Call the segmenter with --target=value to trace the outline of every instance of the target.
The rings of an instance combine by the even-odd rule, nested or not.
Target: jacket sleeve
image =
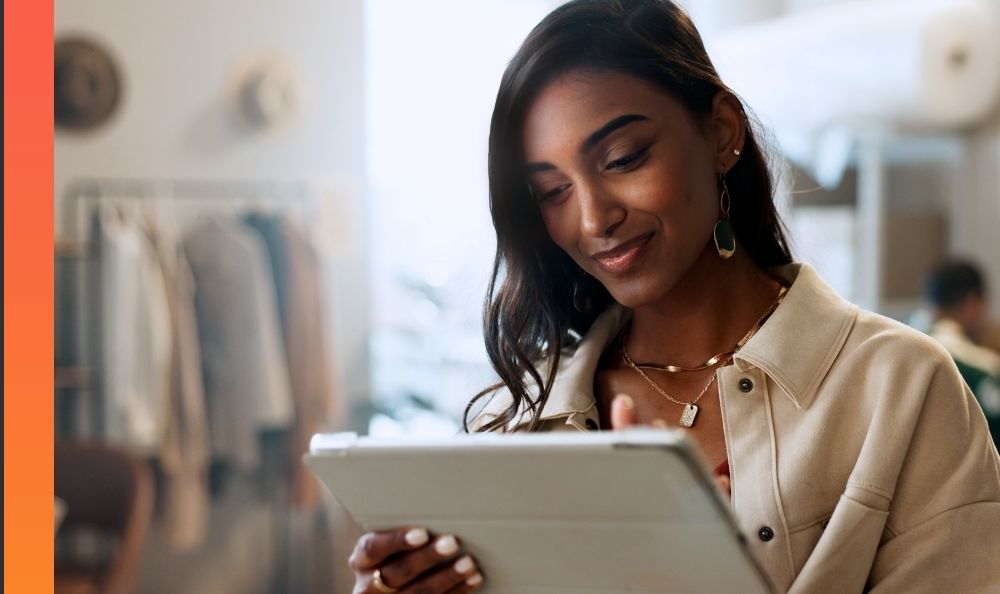
[[[872,594],[961,592],[970,594],[1000,592],[1000,461],[982,410],[950,359],[940,360],[928,386],[900,472],[885,531],[875,557],[867,587]]]

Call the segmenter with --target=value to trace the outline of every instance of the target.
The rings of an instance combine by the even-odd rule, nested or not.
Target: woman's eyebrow
[[[628,124],[638,121],[646,121],[650,118],[637,114],[628,114],[614,118],[589,136],[584,142],[581,147],[581,153],[585,154],[605,138],[618,129]],[[555,167],[549,163],[545,162],[528,163],[525,167],[525,172],[527,175],[555,169]]]
[[[548,171],[556,169],[552,164],[545,162],[537,162],[535,163],[530,163],[525,166],[525,174],[530,175],[534,173],[538,173],[544,171]]]
[[[582,145],[581,149],[581,153],[586,153],[605,138],[618,129],[628,124],[638,121],[644,121],[650,119],[644,116],[636,114],[629,114],[614,118],[589,136]]]

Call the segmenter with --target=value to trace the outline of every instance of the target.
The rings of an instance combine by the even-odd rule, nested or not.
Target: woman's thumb
[[[613,400],[611,406],[611,428],[617,430],[629,427],[635,425],[635,407],[634,400],[629,396],[625,394],[619,394]]]

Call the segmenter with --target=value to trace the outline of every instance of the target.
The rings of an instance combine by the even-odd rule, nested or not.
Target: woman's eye
[[[626,169],[630,166],[636,164],[646,153],[649,147],[647,147],[640,150],[610,162],[606,167],[606,170]]]
[[[568,188],[568,184],[562,185],[547,191],[543,191],[540,196],[540,202],[550,202],[555,200]]]

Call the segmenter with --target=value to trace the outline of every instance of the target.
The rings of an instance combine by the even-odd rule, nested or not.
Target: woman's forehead
[[[552,150],[562,150],[574,146],[582,146],[587,137],[613,119],[626,115],[638,115],[654,122],[684,116],[681,104],[666,92],[635,76],[616,72],[573,71],[557,77],[543,88],[533,101],[526,114],[523,131],[525,156],[529,160]]]

